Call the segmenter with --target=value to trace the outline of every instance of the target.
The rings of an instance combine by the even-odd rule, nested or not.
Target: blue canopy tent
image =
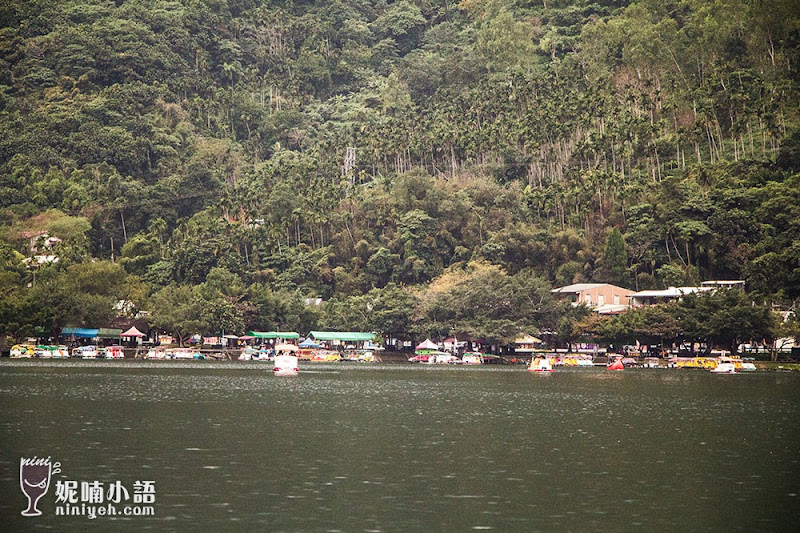
[[[318,348],[321,346],[315,342],[311,339],[307,339],[298,345],[301,348]]]
[[[98,337],[100,333],[100,329],[81,328],[71,327],[62,328],[61,335],[63,337],[88,338],[94,338]]]

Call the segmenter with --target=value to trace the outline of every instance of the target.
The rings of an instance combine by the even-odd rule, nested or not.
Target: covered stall
[[[119,337],[128,338],[141,338],[146,335],[140,331],[133,325],[130,329],[121,333]]]
[[[286,332],[272,331],[266,332],[250,331],[247,332],[247,336],[258,339],[271,339],[294,340],[299,339],[299,333],[295,332]]]
[[[286,353],[296,353],[299,349],[297,345],[284,343],[278,344],[274,347],[276,354],[281,354],[281,352]]]
[[[415,350],[418,354],[420,352],[431,351],[439,351],[439,346],[431,341],[430,339],[426,339],[426,340],[416,346]]]
[[[118,328],[99,328],[97,337],[101,339],[119,339],[123,330]]]
[[[99,335],[100,329],[96,328],[66,327],[62,329],[61,334],[62,337],[81,338],[89,339],[92,338],[97,338]]]
[[[371,341],[375,338],[375,334],[370,332],[353,332],[331,331],[311,331],[309,334],[309,338],[311,338],[315,341],[328,341],[351,342],[364,342]]]
[[[311,349],[318,348],[321,346],[313,340],[309,338],[298,345],[302,349]]]

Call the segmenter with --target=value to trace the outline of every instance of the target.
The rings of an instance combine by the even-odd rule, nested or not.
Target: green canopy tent
[[[247,336],[259,339],[299,339],[299,333],[295,332],[280,332],[274,331],[266,332],[248,331]]]
[[[375,333],[367,332],[347,332],[325,331],[311,331],[308,336],[316,341],[334,341],[336,340],[346,342],[361,342],[372,341],[375,337]]]
[[[98,338],[103,339],[119,339],[123,331],[122,329],[114,328],[99,328],[98,333]]]

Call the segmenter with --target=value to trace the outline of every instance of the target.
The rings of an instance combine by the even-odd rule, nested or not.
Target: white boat
[[[167,352],[162,348],[151,348],[145,356],[145,359],[152,360],[164,360],[169,359]]]
[[[532,360],[530,365],[527,371],[538,372],[553,372],[553,367],[550,358],[539,357]]]
[[[103,351],[103,356],[107,359],[124,359],[124,354],[123,347],[119,345],[114,345],[106,347]]]
[[[733,374],[737,373],[736,365],[731,359],[723,357],[722,356],[714,367],[710,369],[710,373],[721,374]]]
[[[658,358],[652,357],[649,357],[645,358],[642,366],[645,368],[659,368],[660,364]]]
[[[458,360],[457,357],[447,352],[436,351],[431,351],[430,353],[424,354],[411,359],[415,362],[421,362],[427,364],[445,364],[454,362]]]
[[[205,357],[199,350],[191,348],[175,348],[167,350],[168,358],[186,360],[191,359],[205,359]]]
[[[433,362],[437,364],[444,364],[453,363],[459,359],[454,355],[449,353],[444,352],[442,353],[437,353]],[[431,359],[428,360],[431,362]]]
[[[65,346],[61,345],[57,346],[53,345],[38,345],[34,351],[34,357],[43,358],[65,358],[69,357],[69,349]],[[13,348],[12,353],[13,355]]]
[[[373,350],[368,350],[364,349],[366,350],[361,350],[356,352],[356,360],[360,362],[375,362],[376,360]]]
[[[76,358],[89,359],[93,359],[97,358],[100,354],[96,345],[88,345],[79,347],[73,349],[72,357]]]
[[[279,376],[293,376],[299,374],[298,361],[298,357],[293,355],[277,355],[275,359],[273,370],[274,375]]]
[[[482,354],[477,352],[468,352],[463,354],[461,361],[462,364],[469,365],[479,365],[483,363],[482,358]]]
[[[58,345],[56,350],[54,351],[53,352],[53,357],[56,358],[69,358],[70,356],[69,348],[67,346],[63,345]]]
[[[253,348],[248,347],[242,349],[238,358],[238,360],[243,361],[249,361],[254,359],[257,355],[258,351]]]

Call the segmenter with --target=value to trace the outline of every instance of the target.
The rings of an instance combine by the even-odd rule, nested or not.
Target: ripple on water
[[[557,372],[543,381],[517,368],[467,369],[376,366],[321,365],[291,381],[274,377],[266,365],[244,365],[234,362],[98,364],[77,362],[35,363],[18,365],[0,364],[0,398],[6,407],[0,414],[0,426],[13,450],[29,450],[38,445],[54,451],[75,479],[156,479],[162,520],[183,522],[187,527],[201,517],[210,528],[221,528],[233,518],[276,530],[393,530],[488,529],[511,530],[562,529],[719,529],[722,524],[709,521],[708,508],[719,509],[747,530],[793,518],[797,501],[796,478],[799,469],[793,443],[798,442],[799,379],[759,375],[721,382],[704,373],[662,371],[614,374],[594,370]],[[699,496],[685,502],[683,493]]]

